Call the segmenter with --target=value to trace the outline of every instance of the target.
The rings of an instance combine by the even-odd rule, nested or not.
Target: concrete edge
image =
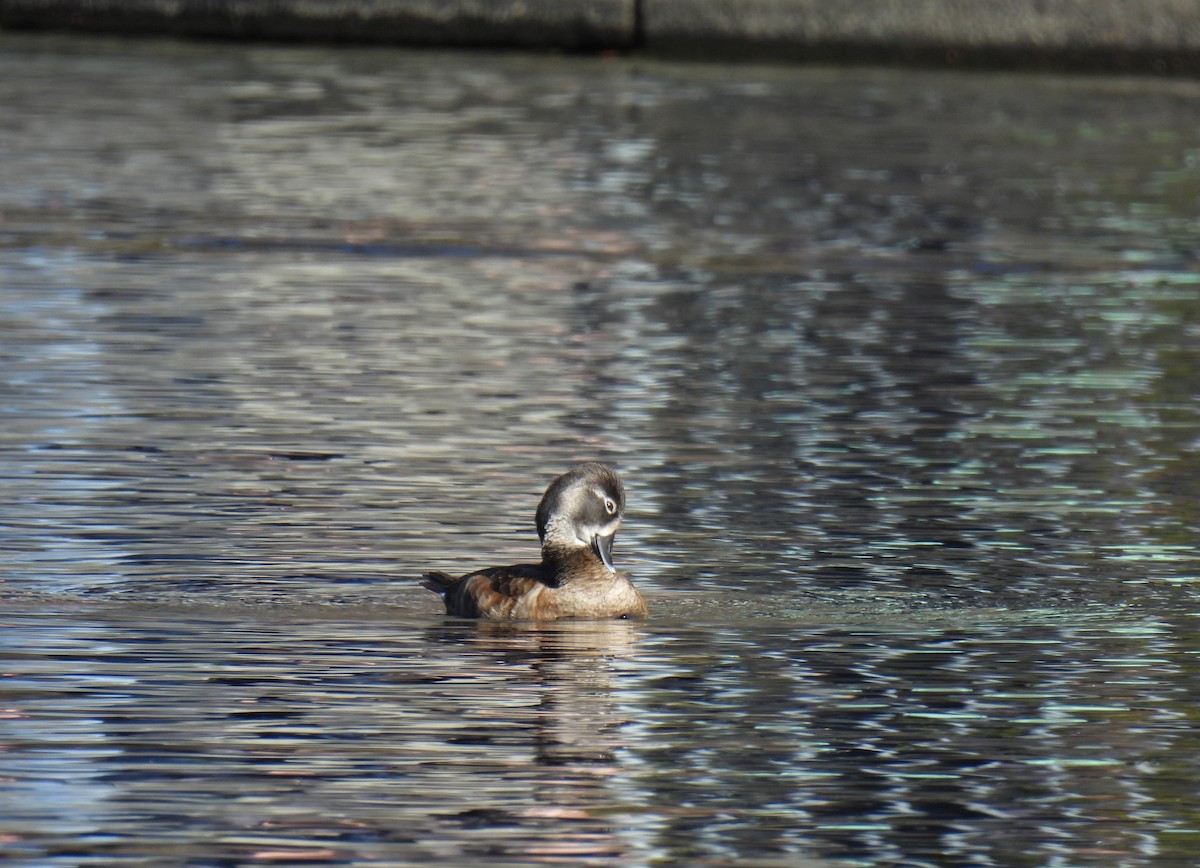
[[[1192,0],[865,0],[0,0],[0,28],[257,40],[600,51],[638,50],[690,59],[738,59],[808,62],[906,63],[923,65],[1074,69],[1200,74],[1200,4]]]

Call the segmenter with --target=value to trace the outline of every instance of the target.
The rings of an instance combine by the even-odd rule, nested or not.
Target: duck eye
[[[604,505],[606,510],[609,515],[613,515],[617,512],[617,507],[615,503],[611,498],[605,497],[604,501]]]

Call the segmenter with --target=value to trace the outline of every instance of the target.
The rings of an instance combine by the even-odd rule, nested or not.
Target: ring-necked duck
[[[456,578],[441,572],[426,573],[420,583],[442,597],[449,615],[504,620],[516,619],[611,618],[647,615],[646,603],[625,574],[617,572],[612,560],[612,542],[624,516],[625,498],[622,482],[611,468],[601,463],[580,464],[552,481],[537,508],[536,519],[542,554],[541,563],[488,568]]]

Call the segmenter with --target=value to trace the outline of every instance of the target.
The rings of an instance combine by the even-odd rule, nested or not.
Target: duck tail
[[[419,584],[437,594],[444,599],[450,586],[454,581],[453,577],[443,572],[436,571],[425,573],[422,577]]]

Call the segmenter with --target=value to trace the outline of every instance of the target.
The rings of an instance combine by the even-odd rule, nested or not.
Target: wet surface
[[[0,743],[0,853],[13,864],[319,864],[1188,865],[1200,843],[1195,739],[1200,321],[1196,82],[653,63],[649,61],[5,37],[0,50],[0,549]],[[625,475],[631,508],[616,549],[653,608],[646,623],[485,626],[442,618],[436,599],[409,580],[424,569],[462,570],[534,556],[533,511],[545,483],[574,460],[612,460]]]

